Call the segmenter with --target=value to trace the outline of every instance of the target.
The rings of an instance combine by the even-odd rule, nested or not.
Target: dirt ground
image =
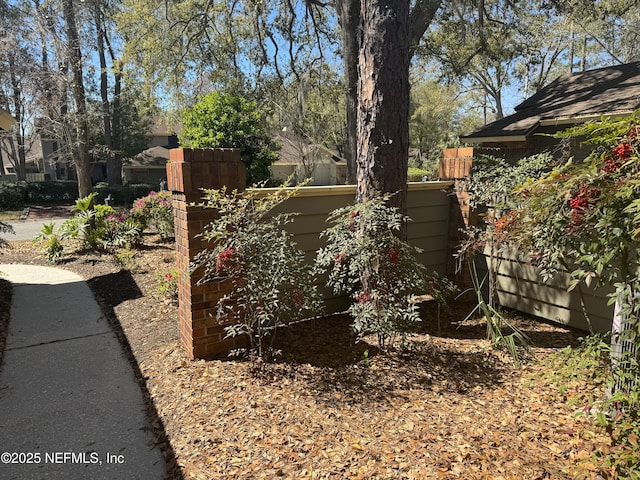
[[[567,404],[569,396],[591,386],[581,384],[561,395],[556,385],[544,380],[552,371],[542,360],[565,345],[573,345],[581,333],[514,314],[512,319],[531,337],[536,360],[516,369],[505,354],[486,348],[484,323],[477,319],[463,321],[470,305],[452,305],[451,324],[438,333],[433,306],[425,309],[423,326],[403,349],[383,355],[378,353],[373,340],[353,344],[349,329],[349,319],[344,315],[315,319],[281,331],[276,346],[282,350],[280,361],[256,376],[247,362],[231,359],[190,361],[178,342],[177,307],[155,294],[159,276],[173,268],[173,248],[148,236],[145,247],[137,251],[124,270],[111,255],[70,253],[59,266],[84,276],[117,331],[137,371],[157,428],[156,441],[163,448],[170,467],[166,478],[203,479],[475,479],[573,479],[580,460],[588,457],[594,444],[588,417],[574,415],[585,406]],[[30,242],[14,242],[0,252],[0,263],[46,264]],[[9,289],[0,281],[0,333],[7,310]]]

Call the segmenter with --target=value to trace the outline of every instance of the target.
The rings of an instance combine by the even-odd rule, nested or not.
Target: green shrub
[[[157,186],[149,184],[127,184],[123,186],[110,186],[104,182],[100,182],[94,186],[94,191],[96,195],[95,199],[96,203],[100,203],[104,204],[107,197],[111,196],[111,205],[124,206],[131,205],[134,201],[136,199],[146,196],[156,188]]]
[[[397,237],[402,223],[410,220],[398,212],[397,208],[388,205],[390,195],[385,195],[354,205],[338,209],[330,213],[327,222],[334,224],[320,235],[327,239],[327,246],[318,251],[316,259],[316,274],[328,274],[328,284],[338,294],[350,294],[354,301],[348,311],[353,319],[352,328],[358,337],[376,333],[381,349],[392,346],[397,335],[404,337],[409,327],[420,321],[419,310],[413,299],[414,295],[432,294],[433,298],[445,298],[435,291],[443,282],[434,280],[425,267],[416,260],[416,255],[421,251]]]
[[[149,227],[154,228],[163,240],[173,237],[174,233],[174,222],[171,193],[167,191],[156,192],[152,191],[146,196],[135,201],[130,212],[131,217],[145,228]]]
[[[50,181],[46,182],[29,182],[20,184],[24,190],[26,200],[32,203],[69,202],[78,199],[78,184],[74,181]]]
[[[292,219],[292,214],[271,215],[272,210],[294,194],[296,190],[283,188],[263,197],[256,188],[243,193],[235,191],[229,193],[224,188],[219,190],[205,190],[204,208],[215,208],[220,216],[206,227],[203,237],[214,245],[200,253],[195,260],[195,266],[204,266],[203,281],[216,280],[227,280],[231,286],[231,292],[217,303],[219,320],[230,323],[226,328],[227,336],[233,337],[246,335],[249,340],[249,348],[240,351],[259,361],[268,359],[273,353],[271,343],[277,328],[289,322],[318,312],[320,305],[318,293],[312,282],[310,267],[305,265],[304,253],[298,249],[292,240],[292,235],[282,227]]]
[[[21,185],[6,183],[0,183],[0,210],[19,210],[25,207],[25,193]]]
[[[93,204],[96,194],[92,193],[87,197],[77,200],[74,208],[76,212],[74,216],[63,223],[60,230],[62,238],[72,238],[79,239],[82,243],[82,247],[90,250],[105,249],[134,245],[142,242],[142,226],[127,214],[120,215],[110,206]]]
[[[432,180],[434,176],[433,173],[427,170],[414,167],[409,167],[408,172],[408,182],[422,182],[424,177],[428,180]]]

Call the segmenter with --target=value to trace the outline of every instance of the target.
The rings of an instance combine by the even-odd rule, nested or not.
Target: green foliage
[[[610,303],[617,302],[621,308],[621,314],[630,328],[623,328],[626,337],[632,340],[640,333],[640,306],[636,300],[640,292],[640,282],[636,266],[638,262],[638,240],[635,236],[636,220],[633,208],[640,193],[639,177],[640,173],[640,112],[625,118],[607,119],[570,130],[563,135],[586,137],[585,143],[592,146],[592,152],[583,163],[569,163],[555,169],[540,179],[527,181],[515,191],[518,208],[495,222],[504,225],[504,234],[523,251],[529,252],[545,277],[552,276],[560,266],[571,271],[571,289],[583,282],[616,287],[610,298]]]
[[[434,287],[426,267],[416,260],[419,250],[398,238],[397,234],[403,222],[407,222],[408,218],[399,213],[395,207],[389,206],[390,194],[373,198],[364,202],[335,210],[329,214],[328,221],[332,225],[320,235],[327,240],[327,246],[319,250],[316,257],[316,273],[328,275],[328,284],[337,294],[349,294],[354,299],[349,311],[353,319],[352,329],[359,338],[369,334],[376,334],[381,348],[393,345],[396,335],[404,336],[409,328],[421,320],[413,296],[427,293]]]
[[[111,249],[117,247],[127,247],[141,243],[142,239],[142,226],[133,218],[128,215],[119,215],[112,207],[105,205],[94,205],[95,192],[88,196],[77,200],[74,209],[75,215],[64,222],[60,228],[60,241],[68,238],[79,240],[83,249],[95,250]]]
[[[46,182],[20,182],[15,184],[9,183],[0,183],[0,210],[18,210],[22,208],[27,204],[32,203],[65,202],[77,199],[77,191],[78,187],[76,182],[68,181],[50,181]]]
[[[25,199],[31,202],[37,203],[44,202],[66,202],[74,200],[78,198],[78,186],[76,181],[68,181],[56,180],[58,181],[36,182],[32,182],[20,184],[25,193]]]
[[[94,186],[95,198],[95,203],[105,203],[105,199],[110,195],[112,199],[111,205],[124,206],[131,205],[134,200],[148,195],[151,192],[158,188],[158,185],[144,184],[135,184],[131,183],[121,186],[110,186],[105,182],[100,182]]]
[[[198,254],[194,262],[194,267],[203,267],[203,282],[214,280],[228,280],[232,291],[218,302],[218,318],[228,324],[225,329],[229,337],[248,336],[249,348],[240,351],[259,361],[268,360],[274,353],[271,346],[277,329],[291,321],[319,312],[320,304],[318,293],[312,282],[310,268],[305,264],[304,253],[298,249],[284,226],[292,221],[293,214],[273,215],[272,210],[295,194],[297,190],[283,187],[265,195],[257,189],[229,192],[224,188],[217,190],[206,190],[202,207],[216,209],[219,217],[205,228],[203,238],[211,242],[211,247]]]
[[[410,152],[416,151],[418,153],[409,160],[420,168],[428,171],[427,175],[431,175],[436,168],[442,155],[442,149],[447,147],[460,133],[467,133],[472,130],[464,131],[461,115],[463,104],[460,92],[452,85],[444,85],[434,80],[416,80],[412,83],[411,94],[409,127],[410,143]]]
[[[503,316],[499,310],[485,300],[483,294],[483,286],[478,277],[475,265],[472,261],[470,266],[473,289],[477,296],[477,303],[475,308],[470,313],[466,319],[470,318],[477,312],[483,315],[487,324],[487,338],[492,344],[494,348],[506,348],[509,354],[516,365],[520,365],[522,360],[519,347],[523,348],[526,356],[531,353],[529,348],[530,340],[525,333],[520,330],[504,316]],[[505,330],[512,332],[506,335]]]
[[[37,235],[34,241],[41,243],[45,257],[47,258],[48,263],[53,264],[57,263],[62,255],[64,248],[59,234],[55,230],[55,226],[53,222],[48,223],[50,224],[44,224],[41,230]]]
[[[171,192],[165,191],[157,192],[151,191],[148,195],[135,201],[130,212],[132,218],[146,229],[149,227],[154,228],[160,236],[162,240],[166,240],[174,236],[174,222]]]
[[[433,172],[426,170],[414,167],[409,167],[408,172],[408,176],[407,181],[412,182],[421,182],[425,176],[427,179],[431,179]]]
[[[474,159],[473,172],[472,176],[466,180],[466,188],[469,192],[471,205],[475,208],[491,207],[500,209],[509,208],[512,203],[512,193],[520,185],[530,179],[536,179],[550,171],[557,162],[550,153],[545,152],[523,158],[514,163],[508,161],[504,159],[490,156],[483,156]]]
[[[638,374],[637,364],[634,357],[626,357],[623,361],[632,363],[634,368],[611,369],[610,354],[610,335],[599,334],[580,339],[580,345],[575,348],[568,346],[547,359],[554,373],[546,380],[557,386],[560,394],[568,400],[571,405],[581,406],[580,412],[593,417],[595,430],[606,437],[594,442],[592,455],[577,464],[579,475],[575,478],[590,478],[595,470],[602,478],[619,480],[640,478],[640,418],[639,411],[640,389],[634,381]],[[605,388],[612,392],[615,383],[622,381],[632,386],[628,391],[619,390],[603,400],[598,399]]]
[[[164,272],[157,272],[156,277],[156,286],[153,295],[157,298],[164,299],[172,303],[177,303],[178,295],[178,281],[179,273],[176,269],[172,269]]]
[[[609,435],[610,443],[598,447],[592,455],[593,462],[599,467],[599,473],[609,479],[640,479],[640,386],[637,380],[640,373],[635,355],[626,355],[621,361],[627,364],[622,368],[613,370],[612,381],[624,383],[627,388],[617,389],[613,386],[614,393],[602,403],[601,409],[596,418],[601,429]]]
[[[136,254],[130,247],[126,246],[126,247],[114,253],[113,260],[116,266],[124,270],[131,271],[131,272],[139,270],[141,266]]]
[[[15,233],[12,226],[9,224],[2,222],[0,222],[0,233],[8,233],[13,234]],[[0,237],[0,246],[4,245],[6,242],[5,238]]]
[[[201,98],[199,103],[185,110],[182,117],[183,129],[180,139],[183,145],[195,148],[239,148],[242,160],[247,168],[247,180],[249,184],[268,180],[270,176],[269,167],[277,158],[278,148],[266,132],[264,120],[265,114],[258,106],[255,101],[249,101],[238,95],[213,92]]]
[[[579,339],[580,343],[578,347],[567,346],[549,357],[546,361],[550,364],[553,374],[546,380],[557,387],[560,394],[565,397],[569,391],[575,392],[575,396],[570,399],[571,404],[580,404],[590,408],[604,389],[605,380],[610,370],[609,356],[610,352],[610,335],[595,334]]]
[[[7,210],[19,210],[23,208],[25,204],[25,193],[21,187],[21,185],[8,183],[0,183],[0,211]]]

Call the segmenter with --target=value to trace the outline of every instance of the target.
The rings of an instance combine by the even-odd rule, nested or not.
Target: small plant
[[[99,214],[96,220],[100,222],[99,236],[101,244],[104,248],[121,247],[129,248],[142,242],[142,226],[127,214],[117,215],[119,214],[109,212],[106,216]]]
[[[605,399],[596,417],[599,427],[608,434],[609,442],[599,446],[593,454],[592,459],[599,469],[599,474],[609,479],[640,479],[640,387],[637,382],[639,371],[637,358],[635,354],[627,354],[622,357],[621,362],[625,363],[624,368],[615,369],[611,378],[611,385],[609,389],[613,394]],[[620,383],[625,384],[625,388],[619,388]]]
[[[166,191],[156,192],[152,191],[146,196],[136,200],[130,212],[132,218],[143,226],[143,229],[152,228],[156,230],[162,240],[166,240],[174,236],[174,224],[172,203],[171,192]]]
[[[93,201],[96,194],[92,193],[87,197],[77,200],[74,209],[76,213],[73,217],[65,221],[61,227],[61,239],[68,238],[80,239],[83,248],[90,250],[110,249],[116,247],[128,247],[142,242],[142,226],[133,218],[126,214],[120,215],[110,206],[98,204],[94,206]]]
[[[154,294],[155,298],[160,298],[168,300],[171,304],[176,304],[178,297],[178,279],[179,273],[177,269],[173,269],[163,272],[158,272],[156,275],[157,282]]]
[[[15,233],[12,226],[9,224],[2,222],[0,222],[0,233],[9,233],[13,234]],[[6,243],[5,239],[0,237],[0,246],[1,246]]]
[[[55,226],[53,222],[48,223],[50,224],[44,224],[34,240],[36,242],[40,242],[43,247],[43,252],[49,264],[53,264],[57,263],[62,255],[64,248],[62,243],[62,239],[55,230]]]
[[[227,335],[231,337],[246,336],[250,347],[238,351],[258,361],[262,365],[273,356],[272,343],[278,328],[293,320],[304,318],[319,311],[320,305],[318,293],[312,282],[310,268],[304,263],[304,253],[297,248],[290,233],[282,227],[293,220],[291,214],[272,215],[272,209],[294,195],[298,188],[288,189],[283,186],[274,192],[265,195],[258,189],[227,192],[226,188],[205,191],[203,207],[217,209],[218,219],[209,224],[202,236],[214,245],[196,257],[193,267],[204,267],[202,282],[217,280],[230,282],[231,292],[218,302],[218,320],[226,324]]]
[[[135,252],[131,250],[131,248],[127,247],[119,251],[115,252],[113,259],[115,264],[120,268],[129,271],[136,271],[140,269],[140,265],[136,256]]]
[[[487,327],[487,340],[489,340],[494,348],[506,348],[515,365],[520,365],[522,358],[517,348],[522,347],[528,356],[531,352],[529,346],[530,340],[525,333],[520,330],[501,313],[498,308],[485,300],[483,293],[484,281],[480,282],[474,262],[469,262],[473,290],[476,294],[477,298],[477,302],[475,307],[469,314],[465,320],[469,319],[477,312],[483,315],[486,321]],[[512,333],[505,334],[505,329]]]
[[[358,338],[371,334],[376,334],[381,349],[392,346],[396,337],[405,335],[409,328],[420,321],[418,307],[413,300],[415,294],[425,294],[429,288],[430,277],[426,268],[415,259],[419,251],[397,236],[403,222],[407,222],[408,218],[400,214],[397,209],[388,205],[390,195],[383,195],[358,204],[338,209],[330,213],[327,221],[334,225],[320,235],[327,239],[327,246],[316,253],[316,273],[328,275],[328,284],[339,294],[349,294],[354,299],[349,311],[353,319],[352,328]]]
[[[590,456],[583,459],[576,464],[578,474],[573,478],[593,478],[595,474],[602,478],[619,480],[640,478],[640,418],[638,407],[640,400],[640,389],[634,381],[638,371],[635,356],[626,357],[622,360],[631,364],[617,370],[611,370],[610,350],[610,334],[596,334],[580,339],[579,347],[568,346],[547,359],[554,373],[547,380],[556,385],[563,397],[569,395],[569,405],[578,405],[580,414],[592,416],[594,420],[594,428],[599,435],[593,437],[593,451]],[[631,386],[627,389],[616,389],[614,384],[623,381]],[[599,400],[606,389],[615,392],[603,400]],[[635,378],[629,379],[629,374]]]

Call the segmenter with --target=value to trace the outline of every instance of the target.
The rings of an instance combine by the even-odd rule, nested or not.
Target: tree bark
[[[347,183],[354,184],[357,180],[357,171],[358,143],[357,139],[358,97],[358,63],[362,25],[361,12],[365,10],[361,8],[361,0],[337,0],[335,4],[341,31],[342,54],[345,73],[346,91],[346,130],[345,155],[347,163]],[[408,43],[408,55],[410,59],[413,55],[423,36],[441,5],[443,0],[417,0],[408,18],[407,22],[403,25],[409,38]]]
[[[346,90],[346,124],[345,157],[347,164],[347,184],[356,184],[357,132],[358,81],[358,67],[360,19],[360,0],[338,0],[336,4],[338,20],[340,25],[342,51],[345,74]]]
[[[409,73],[409,9],[407,0],[361,0],[362,31],[358,67],[357,168],[357,201],[363,201],[383,192],[393,193],[398,192],[393,199],[393,204],[406,213],[406,188],[408,163]]]
[[[82,60],[74,8],[72,0],[63,0],[63,12],[67,36],[67,53],[72,75],[73,84],[72,89],[74,101],[76,108],[76,142],[75,149],[76,153],[74,161],[76,168],[78,180],[78,188],[80,199],[88,196],[92,190],[90,170],[88,140],[88,130],[86,100],[85,92],[83,83]]]

